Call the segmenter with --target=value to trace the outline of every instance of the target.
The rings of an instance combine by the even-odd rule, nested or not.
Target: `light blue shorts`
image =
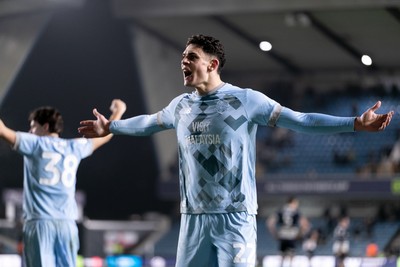
[[[182,214],[181,221],[177,253],[176,267],[254,267],[256,264],[256,254],[257,232],[256,216],[247,214],[247,212],[235,212],[237,213],[213,214]]]
[[[75,221],[61,220],[33,220],[25,223],[23,230],[24,256],[25,267],[76,267],[76,259],[79,246],[79,242],[78,229]]]

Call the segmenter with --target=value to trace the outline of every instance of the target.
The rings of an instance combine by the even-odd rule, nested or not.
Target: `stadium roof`
[[[109,6],[111,14],[121,20],[134,23],[156,37],[162,42],[181,51],[188,37],[196,32],[213,35],[222,40],[226,47],[228,58],[227,72],[232,74],[267,75],[278,77],[313,77],[322,74],[330,75],[338,80],[338,73],[350,73],[354,75],[398,75],[400,71],[400,0],[389,1],[363,0],[336,0],[332,1],[308,0],[245,0],[206,0],[200,1],[178,0],[109,0]],[[0,0],[0,18],[8,16],[67,6],[80,8],[86,0]],[[258,44],[262,41],[267,41],[273,48],[269,51],[261,51]],[[368,56],[365,64],[360,60],[364,55]],[[368,60],[372,60],[372,65],[368,65]]]

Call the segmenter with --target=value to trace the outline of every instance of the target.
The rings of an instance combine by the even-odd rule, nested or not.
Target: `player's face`
[[[184,84],[186,86],[200,88],[207,85],[209,81],[210,77],[210,67],[212,63],[212,57],[204,52],[200,47],[190,44],[186,48],[182,55],[181,66],[182,72],[183,70]]]
[[[30,123],[30,128],[29,133],[31,133],[39,136],[43,136],[48,134],[48,129],[47,124],[41,125],[37,122],[33,120]]]

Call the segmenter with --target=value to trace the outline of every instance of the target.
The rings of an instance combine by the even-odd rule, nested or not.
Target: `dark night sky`
[[[6,96],[0,109],[0,115],[7,125],[16,130],[26,131],[28,127],[27,117],[29,112],[38,106],[45,105],[55,106],[62,112],[65,123],[65,129],[62,137],[70,138],[78,136],[77,129],[80,120],[92,118],[91,110],[95,107],[107,116],[110,114],[108,108],[113,98],[122,98],[129,106],[123,118],[146,113],[141,88],[141,83],[131,46],[127,25],[111,16],[108,1],[89,1],[83,9],[61,10],[55,13],[42,33]],[[165,212],[169,209],[169,204],[158,199],[155,191],[158,172],[153,143],[151,137],[138,137],[116,136],[106,145],[98,150],[90,157],[82,161],[78,171],[77,189],[83,190],[87,193],[86,215],[93,219],[123,219],[132,214],[155,210]],[[0,176],[0,188],[22,187],[22,157],[14,152],[3,141],[0,145],[0,161],[2,166]]]

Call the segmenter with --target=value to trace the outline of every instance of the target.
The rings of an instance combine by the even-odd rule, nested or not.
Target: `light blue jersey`
[[[209,213],[222,213],[246,211],[254,215],[257,211],[257,201],[255,171],[255,145],[257,125],[266,125],[274,119],[273,112],[278,103],[256,91],[239,89],[230,85],[226,85],[215,93],[201,98],[196,93],[185,95],[177,99],[161,112],[159,117],[163,125],[167,127],[173,126],[177,132],[179,153],[181,160],[179,161],[180,169],[181,212],[194,214]]]
[[[111,122],[110,131],[115,134],[142,136],[168,129],[176,129],[179,154],[179,172],[182,216],[177,253],[176,267],[208,267],[212,266],[227,267],[244,267],[255,266],[257,235],[256,237],[257,226],[255,216],[257,212],[257,195],[255,173],[256,134],[258,125],[279,126],[302,132],[319,133],[354,132],[354,117],[338,117],[315,113],[306,113],[296,112],[282,106],[262,93],[249,89],[242,89],[229,84],[224,85],[206,96],[198,96],[196,92],[181,95],[172,100],[168,106],[156,114],[137,116],[129,119]]]
[[[56,137],[44,136],[39,136],[27,133],[17,132],[17,137],[14,149],[24,156],[23,213],[25,221],[41,219],[72,220],[76,220],[78,215],[75,197],[76,174],[79,163],[84,158],[92,154],[93,150],[93,146],[91,141],[85,138],[73,139],[64,139]]]
[[[255,174],[256,150],[256,134],[258,125],[280,126],[303,132],[318,133],[351,132],[354,126],[354,118],[338,117],[314,113],[304,113],[296,112],[284,107],[260,92],[250,89],[243,89],[226,83],[216,91],[205,96],[199,96],[196,92],[183,94],[172,100],[168,106],[156,114],[150,115],[143,115],[124,120],[111,122],[110,129],[113,134],[140,135],[147,135],[167,129],[176,129],[179,153],[180,188],[181,198],[181,212],[190,214],[244,212],[251,214],[257,214],[257,195]]]

